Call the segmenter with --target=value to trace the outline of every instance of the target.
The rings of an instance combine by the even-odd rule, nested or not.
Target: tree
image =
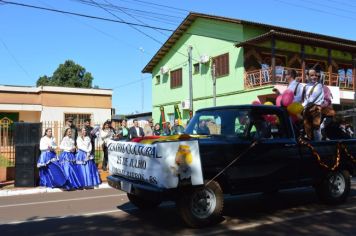
[[[64,64],[60,64],[51,77],[49,77],[46,75],[40,77],[37,81],[36,86],[52,86],[71,87],[88,88],[92,88],[92,84],[93,78],[90,72],[86,72],[85,68],[71,60],[66,60]]]

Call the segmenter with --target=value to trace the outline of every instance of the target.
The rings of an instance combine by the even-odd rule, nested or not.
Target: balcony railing
[[[262,69],[258,70],[249,71],[245,72],[244,79],[245,88],[254,88],[272,84],[272,69]],[[353,83],[354,79],[350,76],[339,76],[338,74],[334,73],[323,72],[320,79],[326,85],[337,86],[341,89],[346,90],[353,90]],[[290,69],[294,69],[297,73],[297,80],[302,82],[302,69],[292,68],[283,67],[283,69],[276,67],[276,71],[275,82],[278,84],[287,84],[286,78],[285,76],[286,72]]]

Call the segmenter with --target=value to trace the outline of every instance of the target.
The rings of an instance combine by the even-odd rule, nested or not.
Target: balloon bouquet
[[[295,123],[300,120],[302,119],[302,113],[304,108],[301,103],[297,102],[293,102],[294,98],[294,94],[293,91],[287,89],[281,94],[276,98],[276,106],[284,107],[288,109],[287,110],[290,116],[293,123]],[[274,115],[266,115],[264,119],[272,124],[274,124],[278,122],[278,118]],[[258,101],[256,100],[252,102],[252,105],[260,105],[262,104]],[[273,103],[268,101],[263,104],[265,105],[274,105]]]

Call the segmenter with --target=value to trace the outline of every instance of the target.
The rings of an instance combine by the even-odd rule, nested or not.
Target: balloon
[[[298,122],[299,119],[297,115],[290,115],[290,116],[292,123],[296,124],[294,123]]]
[[[274,105],[272,102],[268,101],[263,104],[265,105]]]
[[[261,105],[261,102],[257,100],[254,100],[252,103],[252,105]]]
[[[281,106],[282,96],[283,95],[279,95],[276,99],[276,104],[277,106]]]
[[[322,104],[321,105],[322,108],[330,106],[332,103],[333,96],[332,95],[331,91],[328,86],[323,86],[324,98],[324,100]]]
[[[294,95],[293,91],[292,91],[288,89],[287,90],[286,89],[282,95],[282,99],[281,104],[286,107],[292,103],[294,99]]]
[[[275,123],[276,125],[277,117],[274,115],[264,115],[264,117],[265,121],[266,121],[274,125]]]
[[[287,111],[290,113],[288,114],[295,115],[301,114],[304,108],[303,108],[302,104],[301,104],[297,102],[295,102],[291,103],[291,104],[287,106]]]

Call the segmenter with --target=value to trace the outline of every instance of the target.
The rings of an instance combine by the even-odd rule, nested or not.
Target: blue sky
[[[119,114],[128,114],[151,110],[151,79],[150,74],[141,74],[141,70],[161,46],[160,42],[165,42],[171,32],[158,32],[154,30],[136,27],[157,40],[155,41],[127,25],[73,16],[0,3],[0,84],[7,85],[35,86],[37,79],[43,75],[51,76],[55,69],[66,60],[70,59],[86,68],[94,77],[93,85],[97,85],[101,88],[113,89],[113,106]],[[356,40],[356,32],[354,28],[356,21],[356,2],[344,0],[305,0],[301,1],[289,0],[221,0],[217,1],[201,0],[95,0],[96,3],[120,7],[120,10],[113,11],[111,7],[105,11],[90,0],[84,0],[96,6],[89,5],[77,0],[8,0],[15,2],[118,20],[120,18],[126,21],[138,23],[136,19],[149,25],[170,29],[175,29],[188,13],[192,11],[247,20],[339,37]]]

